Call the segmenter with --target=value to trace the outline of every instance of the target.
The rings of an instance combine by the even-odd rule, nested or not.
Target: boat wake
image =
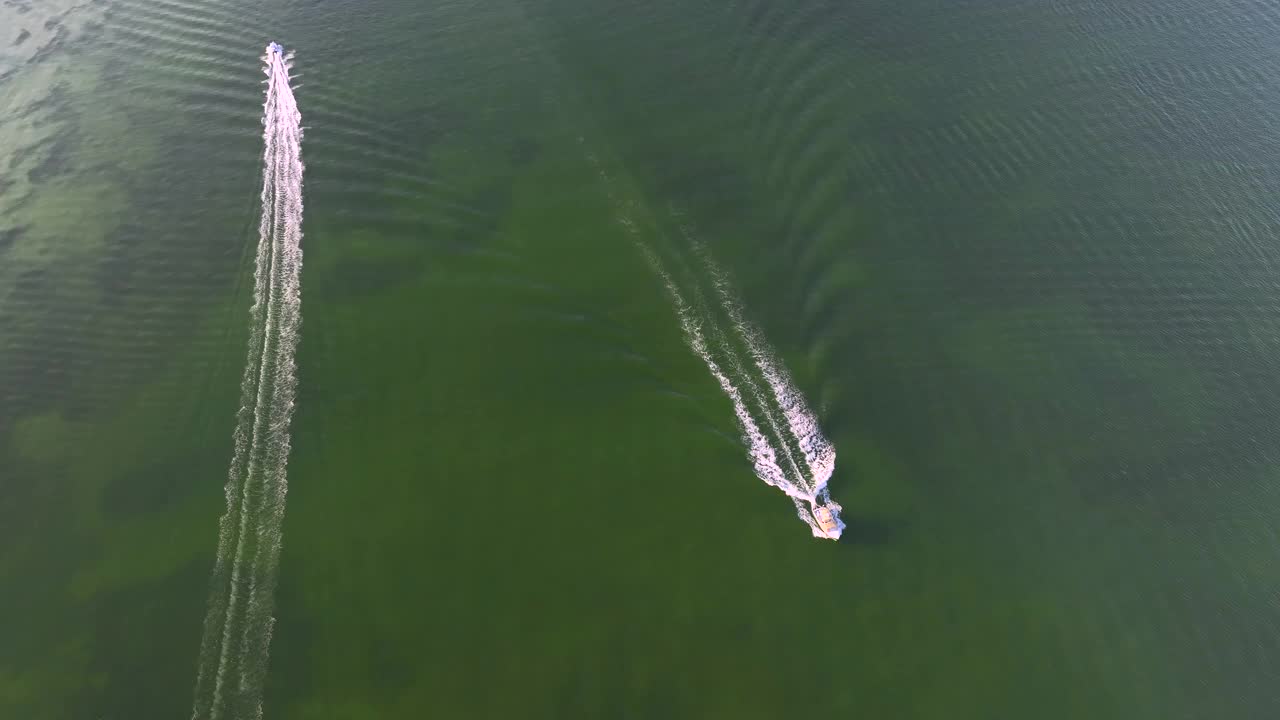
[[[842,508],[830,495],[827,484],[834,470],[836,455],[833,445],[825,437],[814,414],[757,326],[747,321],[727,275],[678,214],[674,213],[684,240],[691,245],[714,290],[715,308],[710,307],[695,280],[689,283],[688,299],[653,248],[646,242],[627,208],[616,196],[612,178],[593,152],[586,155],[598,170],[614,203],[622,211],[618,218],[655,274],[661,279],[669,295],[687,344],[704,364],[732,404],[744,445],[757,477],[791,497],[799,516],[818,538],[838,539],[846,526],[838,514]],[[727,319],[730,331],[726,333],[716,319],[718,313]]]
[[[290,445],[289,427],[296,386],[294,355],[299,333],[303,164],[301,160],[301,119],[290,85],[291,56],[273,42],[263,57],[265,75],[263,183],[248,357],[241,385],[242,399],[234,435],[234,451],[226,486],[227,511],[220,521],[219,538],[200,653],[192,720],[261,718],[261,699],[273,623],[272,608],[286,496],[286,468]]]
[[[753,405],[769,429],[769,434],[759,433],[757,423],[743,420],[743,408],[740,399],[734,402],[748,453],[754,459],[762,452],[757,443],[774,440],[778,449],[769,453],[774,457],[781,455],[786,459],[785,466],[753,463],[757,476],[781,490],[792,499],[799,517],[809,525],[815,538],[839,539],[845,526],[839,515],[841,506],[830,497],[828,482],[834,471],[836,455],[834,448],[821,431],[817,418],[757,326],[745,319],[740,301],[735,296],[727,275],[714,259],[704,244],[694,236],[689,225],[682,223],[680,228],[685,240],[691,244],[699,260],[712,280],[718,307],[729,319],[734,338],[721,330],[710,313],[704,313],[702,321],[712,329],[740,384],[754,401]],[[700,328],[686,316],[681,316],[681,325],[691,345]],[[743,395],[737,385],[721,380],[720,385],[731,398]],[[669,278],[660,272],[673,297],[678,295]],[[695,352],[711,368],[714,362],[695,347]],[[750,365],[743,360],[743,353],[750,359]]]

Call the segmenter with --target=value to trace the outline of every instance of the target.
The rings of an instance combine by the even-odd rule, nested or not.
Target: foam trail
[[[788,474],[778,462],[778,453],[751,413],[743,399],[743,392],[720,367],[709,351],[701,325],[654,253],[646,246],[638,242],[641,250],[653,270],[662,280],[671,298],[687,342],[696,355],[701,359],[731,401],[756,475],[767,483],[781,490],[792,499],[798,517],[809,526],[814,537],[838,539],[846,525],[838,518],[841,507],[830,498],[825,486],[815,491],[792,457],[790,449],[783,443],[780,451],[792,473]],[[723,334],[712,322],[710,330],[716,337],[728,358],[735,375],[742,379],[759,406],[773,434],[781,440],[784,436],[766,402]],[[815,519],[818,506],[824,506],[831,512],[837,526],[824,530]]]
[[[723,332],[713,323],[709,323],[713,334],[727,357],[734,376],[741,379],[751,397],[755,402],[764,418],[765,423],[776,438],[784,442],[785,436],[761,391],[743,366],[742,362]],[[782,454],[791,473],[783,483],[771,483],[793,498],[809,500],[809,494],[804,481],[805,476],[796,462],[790,449],[784,443],[780,443]]]
[[[640,245],[641,251],[653,270],[662,280],[674,305],[681,328],[691,349],[705,364],[724,392],[730,399],[742,432],[742,438],[757,475],[767,483],[785,491],[792,485],[778,462],[775,450],[750,413],[739,389],[735,386],[710,353],[701,325],[654,253],[646,246]]]
[[[301,119],[289,82],[289,57],[269,50],[263,58],[267,77],[263,115],[264,135],[262,207],[255,266],[254,299],[250,312],[250,339],[234,438],[234,450],[226,487],[227,511],[219,524],[219,540],[200,654],[192,713],[193,720],[261,718],[261,694],[273,621],[271,614],[287,488],[286,467],[289,450],[289,427],[296,386],[294,357],[300,324],[300,294],[302,202]]]
[[[694,243],[698,253],[711,274],[716,291],[727,314],[742,336],[748,350],[773,394],[802,453],[809,471],[810,495],[808,499],[814,500],[826,486],[834,470],[836,455],[834,448],[822,432],[815,414],[811,411],[783,365],[778,361],[758,328],[744,318],[740,305],[733,296],[726,276],[701,243]]]
[[[620,202],[614,191],[613,181],[594,153],[588,152],[586,157],[598,170],[609,196],[622,211],[618,218],[653,271],[662,281],[672,301],[687,344],[704,363],[732,404],[755,474],[768,484],[780,489],[792,499],[799,518],[807,524],[815,537],[838,539],[846,525],[838,518],[841,507],[830,498],[825,486],[834,466],[834,453],[786,373],[768,352],[762,337],[746,324],[735,306],[728,313],[769,385],[787,420],[790,433],[798,439],[802,436],[809,440],[801,443],[808,475],[801,471],[768,402],[744,367],[735,350],[707,313],[700,319],[668,273],[656,253],[641,237],[640,232],[627,212],[628,204]],[[790,477],[778,460],[779,452],[751,412],[740,389],[712,355],[703,328],[704,321],[728,359],[731,369],[746,385],[770,429],[780,442],[780,450],[792,472]],[[825,530],[820,526],[816,514],[820,509],[831,512],[835,525]],[[712,271],[723,304],[729,296],[723,274]],[[810,427],[801,422],[806,413],[811,420]],[[820,486],[813,481],[820,473],[822,477]]]
[[[838,537],[846,526],[838,515],[842,507],[831,498],[827,485],[834,470],[836,458],[835,449],[822,432],[815,414],[810,410],[787,370],[777,359],[758,327],[746,320],[725,273],[700,241],[694,238],[688,226],[681,225],[681,231],[688,240],[710,274],[721,306],[738,332],[783,414],[788,429],[803,457],[807,474],[801,474],[799,493],[788,492],[796,502],[798,515],[809,524],[816,537]],[[835,523],[835,531],[822,531],[813,515],[820,506],[829,510]],[[762,402],[765,412],[785,446],[786,440],[776,426],[767,404]],[[754,383],[746,373],[741,373],[754,392]],[[805,509],[802,499],[809,505]]]

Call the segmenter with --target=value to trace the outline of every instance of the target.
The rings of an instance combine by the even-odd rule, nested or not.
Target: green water
[[[302,318],[287,509],[264,711],[266,718],[1027,718],[1262,718],[1277,714],[1277,443],[1280,285],[1276,211],[1278,62],[1270,48],[1280,17],[1265,2],[769,2],[288,2],[266,7],[234,0],[112,0],[80,6],[13,2],[0,14],[0,233],[0,718],[188,718],[245,356],[261,176],[259,49],[273,38],[296,50],[306,169]],[[818,415],[839,456],[830,487],[850,525],[839,543],[813,539],[784,496],[752,474],[728,399],[687,345],[663,285],[636,246],[637,238],[706,293],[691,241],[705,242]]]

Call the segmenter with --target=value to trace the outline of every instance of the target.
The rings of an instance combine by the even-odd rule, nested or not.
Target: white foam
[[[790,493],[795,501],[797,513],[810,527],[815,537],[838,539],[846,526],[839,514],[843,507],[832,499],[827,486],[835,467],[836,455],[834,447],[822,432],[816,416],[809,408],[784,365],[779,361],[758,327],[746,320],[726,275],[703,244],[693,237],[687,226],[682,226],[682,231],[711,275],[721,306],[738,332],[783,414],[788,430],[801,452],[807,472],[799,481],[803,488],[799,493]],[[817,506],[825,506],[836,522],[833,530],[823,530],[815,520]]]
[[[687,343],[706,366],[732,404],[753,469],[758,477],[791,497],[799,518],[807,524],[815,537],[838,539],[845,526],[839,518],[840,505],[831,500],[825,486],[834,468],[835,454],[785,370],[774,357],[759,331],[744,321],[741,310],[733,300],[726,278],[701,244],[694,241],[699,254],[707,264],[722,304],[770,389],[785,419],[787,430],[783,430],[772,409],[733,347],[707,313],[698,314],[682,294],[655,252],[643,239],[628,211],[630,203],[622,203],[615,194],[613,182],[595,154],[588,150],[586,157],[597,169],[611,198],[621,211],[618,219],[668,292]],[[777,446],[763,430],[744,398],[743,390],[715,359],[707,344],[707,331],[718,341],[734,375],[740,380],[755,402],[763,419],[779,442]],[[818,505],[825,505],[836,519],[836,527],[829,531],[821,529],[814,515]],[[801,469],[785,439],[784,432],[789,432],[800,448],[807,473]],[[687,238],[693,239],[687,228],[681,227]],[[786,463],[778,462],[780,454]]]
[[[701,325],[654,253],[642,245],[641,250],[655,273],[662,279],[675,308],[677,316],[688,345],[703,362],[731,402],[742,433],[742,439],[756,474],[767,483],[786,492],[792,484],[778,462],[774,447],[750,413],[740,391],[720,367],[708,349]]]
[[[271,614],[287,487],[286,468],[289,449],[289,427],[295,396],[294,356],[301,319],[300,294],[302,202],[301,119],[289,83],[288,60],[268,51],[264,57],[267,84],[263,118],[264,134],[262,212],[255,268],[254,301],[250,311],[251,329],[248,358],[241,385],[242,403],[237,416],[233,457],[226,487],[227,511],[220,522],[219,540],[199,661],[192,717],[197,720],[261,716],[261,693],[273,621]]]
[[[739,333],[783,413],[790,432],[801,450],[808,473],[809,493],[807,499],[813,502],[826,486],[834,471],[836,456],[834,448],[822,432],[815,414],[810,410],[787,370],[778,360],[758,327],[745,319],[740,304],[735,298],[726,275],[701,242],[694,241],[696,250],[712,277],[721,305]]]
[[[724,353],[728,358],[734,376],[738,378],[755,403],[759,413],[763,416],[764,422],[777,440],[780,453],[785,459],[785,465],[791,472],[782,483],[772,483],[790,497],[808,500],[810,495],[804,475],[795,459],[791,450],[784,442],[784,432],[769,405],[768,401],[744,366],[738,354],[718,326],[708,321]]]

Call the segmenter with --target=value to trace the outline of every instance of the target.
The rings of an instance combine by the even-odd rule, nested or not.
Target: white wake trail
[[[777,358],[758,327],[746,320],[726,275],[702,242],[696,239],[688,225],[680,224],[680,230],[710,274],[721,306],[737,331],[782,413],[789,434],[799,448],[807,472],[802,472],[791,456],[791,450],[769,404],[760,394],[754,380],[740,365],[735,354],[730,350],[730,356],[740,376],[760,405],[767,421],[778,438],[796,476],[796,481],[777,486],[793,498],[799,517],[809,525],[815,537],[838,538],[846,526],[839,514],[843,507],[830,497],[828,483],[834,471],[836,456],[835,449],[822,432],[816,416],[809,408],[785,367]],[[823,530],[815,516],[822,507],[830,514],[831,526]]]
[[[713,283],[723,308],[740,335],[782,411],[791,434],[799,446],[808,470],[809,500],[815,500],[822,494],[834,470],[836,458],[835,450],[820,428],[816,415],[811,411],[787,370],[777,359],[758,327],[745,319],[740,304],[734,296],[726,275],[701,242],[688,238],[693,242],[697,253],[713,278]]]
[[[730,369],[736,377],[740,379],[762,415],[768,428],[779,442],[779,448],[788,468],[792,471],[789,476],[784,475],[781,482],[774,482],[767,478],[762,478],[791,497],[803,500],[810,499],[804,475],[796,461],[790,449],[785,443],[785,435],[767,401],[743,365],[738,353],[734,352],[733,346],[714,322],[708,321],[712,333],[728,359]]]
[[[678,320],[687,342],[696,355],[703,361],[724,392],[730,399],[742,432],[742,438],[756,474],[767,483],[785,491],[791,484],[778,462],[776,453],[767,436],[762,432],[743,399],[741,391],[733,383],[715,360],[710,352],[700,323],[655,254],[645,245],[638,243],[641,251],[651,268],[662,280],[675,308]]]
[[[793,500],[798,517],[808,525],[815,537],[838,539],[846,525],[839,518],[840,506],[830,498],[825,485],[834,467],[834,451],[825,439],[789,377],[768,351],[762,337],[745,323],[735,305],[727,311],[771,389],[787,420],[788,430],[801,446],[808,474],[802,471],[786,441],[786,436],[763,394],[744,366],[733,346],[706,312],[698,313],[682,294],[655,252],[642,238],[640,232],[615,193],[612,180],[595,155],[588,152],[587,157],[600,173],[609,196],[622,212],[619,219],[652,270],[662,281],[670,297],[687,343],[707,368],[731,402],[742,433],[742,439],[756,475],[767,483],[781,490]],[[732,373],[743,381],[781,448],[776,448],[755,418],[743,396],[743,392],[716,360],[708,346],[704,323],[727,357]],[[723,274],[712,272],[723,304],[730,295]],[[824,528],[818,519],[820,513],[828,513],[829,523]],[[779,449],[792,473],[787,473],[779,462]],[[806,412],[811,424],[805,425]],[[695,296],[702,297],[695,286]]]
[[[227,512],[220,521],[219,539],[199,660],[192,720],[260,718],[262,682],[265,677],[273,619],[271,615],[287,488],[286,469],[289,450],[289,430],[296,385],[294,357],[301,320],[300,297],[302,202],[301,119],[289,82],[288,58],[269,47],[264,58],[266,81],[263,122],[264,134],[262,205],[247,363],[241,385],[242,403],[238,413],[233,456],[226,486]]]

